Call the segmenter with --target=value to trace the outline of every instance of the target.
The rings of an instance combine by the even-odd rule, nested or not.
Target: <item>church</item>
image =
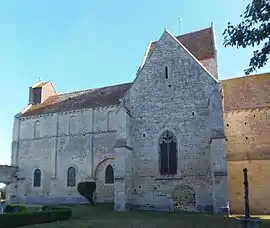
[[[114,203],[115,210],[119,211],[134,208],[154,210],[210,211],[222,214],[228,210],[227,150],[224,123],[222,83],[218,80],[217,56],[213,26],[176,37],[165,29],[158,41],[150,42],[133,82],[61,94],[57,94],[52,82],[39,82],[29,88],[29,101],[27,106],[14,117],[11,165],[19,166],[19,178],[10,186],[9,199],[15,202],[27,204],[72,203],[83,203],[87,201],[77,192],[77,184],[86,181],[96,181],[97,187],[94,197],[97,203]]]

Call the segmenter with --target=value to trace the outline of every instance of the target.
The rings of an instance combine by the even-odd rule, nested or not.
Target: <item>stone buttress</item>
[[[118,113],[123,121],[119,125],[117,131],[117,136],[116,143],[114,147],[115,152],[116,156],[115,160],[114,185],[115,189],[114,210],[118,211],[122,211],[127,209],[131,203],[132,183],[132,149],[130,145],[130,137],[129,133],[130,129],[130,123],[129,116],[122,107],[118,112]]]

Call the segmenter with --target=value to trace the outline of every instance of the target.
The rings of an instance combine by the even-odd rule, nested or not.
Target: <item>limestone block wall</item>
[[[270,203],[269,196],[269,192],[270,160],[244,160],[242,161],[228,161],[229,181],[229,193],[230,203],[231,209],[233,213],[244,213],[244,194],[243,173],[242,169],[246,168],[248,169],[249,189],[250,211],[251,214],[270,214],[270,209],[269,205]]]
[[[95,173],[97,188],[95,198],[96,202],[100,202],[113,203],[114,201],[114,184],[106,184],[104,180],[106,167],[109,165],[111,165],[115,171],[115,158],[113,157],[112,159],[110,158],[107,159],[102,161],[96,168],[96,173]]]
[[[270,154],[269,150],[270,146],[270,108],[268,107],[253,109],[237,110],[224,113],[225,132],[227,139],[228,154],[227,158],[228,162],[228,170],[229,198],[232,212],[239,213],[244,213],[244,204],[243,171],[243,167],[248,169],[250,192],[250,199],[251,213],[256,214],[270,214],[269,192],[270,186],[269,181],[270,175],[269,170]]]
[[[97,199],[101,201],[112,199],[113,189],[113,185],[108,186],[104,184],[106,166],[110,164],[114,167],[115,154],[113,148],[116,138],[116,129],[117,121],[121,120],[117,115],[117,107],[111,106],[112,107],[70,111],[72,112],[57,113],[39,116],[16,118],[14,122],[13,145],[13,162],[17,164],[20,168],[20,175],[26,178],[25,181],[18,183],[17,195],[21,197],[34,196],[59,197],[79,197],[76,187],[67,187],[67,171],[69,167],[74,167],[76,171],[76,184],[82,181],[91,180],[96,180],[98,185],[98,190]],[[33,187],[33,173],[36,168],[42,170],[42,184],[40,188]]]
[[[134,203],[132,195],[133,187],[133,176],[134,168],[136,168],[132,155],[134,149],[130,146],[132,142],[130,132],[131,134],[131,124],[130,115],[122,104],[121,108],[118,111],[118,115],[122,121],[118,123],[117,132],[117,136],[116,143],[114,149],[116,153],[115,166],[115,186],[114,209],[117,211],[122,211],[128,209]]]

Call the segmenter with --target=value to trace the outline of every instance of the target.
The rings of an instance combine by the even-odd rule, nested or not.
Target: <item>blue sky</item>
[[[1,109],[0,124],[0,164],[10,164],[11,136],[12,132],[13,116],[26,106],[28,99],[28,87],[37,81],[39,77],[43,80],[51,80],[59,93],[132,81],[140,64],[149,41],[158,39],[166,27],[173,35],[178,35],[178,16],[182,17],[181,34],[208,27],[214,22],[217,43],[220,79],[229,78],[243,75],[243,71],[248,65],[252,52],[251,48],[244,50],[232,48],[224,48],[222,44],[223,40],[221,35],[229,20],[239,22],[239,15],[243,12],[246,2],[241,0],[229,0],[225,1],[209,0],[202,1],[196,0],[168,0],[164,1],[144,0],[129,1],[123,0],[85,0],[75,1],[71,0],[21,1],[1,1],[0,10],[0,77],[1,81],[0,100]],[[258,72],[270,71],[269,63],[265,68]]]

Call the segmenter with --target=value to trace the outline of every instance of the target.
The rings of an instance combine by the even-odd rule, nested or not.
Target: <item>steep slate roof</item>
[[[179,36],[175,38],[183,45],[199,60],[209,59],[210,58],[214,58],[215,54],[215,46],[214,35],[212,27],[211,27]],[[155,48],[157,41],[151,43],[151,45],[149,49],[148,55],[148,57],[154,48]]]
[[[270,73],[266,73],[262,74],[259,74],[242,77],[230,79],[222,80],[221,83],[223,89],[224,95],[224,111],[226,112],[236,110],[245,109],[258,108],[263,107],[270,106]]]
[[[122,84],[100,88],[74,92],[61,94],[50,97],[41,104],[34,105],[24,113],[21,115],[22,117],[43,114],[74,110],[97,107],[103,107],[111,105],[116,105],[120,103],[119,99],[120,99],[124,96],[126,92],[130,87],[132,83],[126,83]]]

